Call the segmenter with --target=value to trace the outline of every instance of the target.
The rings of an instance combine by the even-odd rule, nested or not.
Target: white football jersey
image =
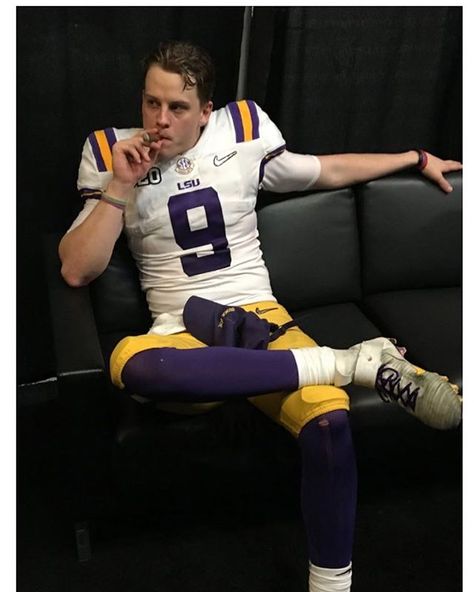
[[[266,163],[285,150],[285,142],[278,128],[253,101],[242,100],[213,112],[196,145],[185,153],[165,162],[157,162],[143,179],[137,183],[134,198],[129,200],[125,212],[125,229],[131,251],[139,269],[140,279],[154,322],[150,332],[168,334],[184,330],[182,315],[184,304],[192,294],[228,305],[236,305],[274,299],[259,243],[255,207],[258,190],[264,178]],[[112,178],[111,148],[114,142],[132,136],[141,130],[109,128],[92,133],[85,142],[78,180],[78,189],[86,200],[85,207],[71,228],[82,222],[100,198],[100,190],[104,189]]]

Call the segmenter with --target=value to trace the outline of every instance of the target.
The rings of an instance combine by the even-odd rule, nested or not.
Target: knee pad
[[[303,452],[320,455],[320,447],[326,448],[329,454],[328,446],[330,447],[332,456],[339,451],[349,450],[353,450],[352,441],[351,429],[347,411],[343,410],[336,410],[321,415],[313,419],[303,427],[299,436],[298,441]]]

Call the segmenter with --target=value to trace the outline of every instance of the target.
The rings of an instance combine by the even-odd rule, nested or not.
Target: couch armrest
[[[71,474],[68,480],[71,488],[70,495],[76,505],[78,515],[87,515],[86,511],[81,509],[82,499],[87,500],[99,481],[104,478],[106,464],[104,451],[112,446],[115,416],[102,353],[88,287],[72,288],[66,284],[61,275],[58,248],[60,237],[57,233],[43,236],[43,246],[50,306],[50,315],[55,353],[58,390],[58,403],[62,413],[64,436],[61,444],[69,454],[68,470]]]
[[[63,392],[70,392],[69,388],[61,389],[62,385],[72,386],[73,382],[80,382],[84,386],[88,383],[87,391],[94,385],[104,387],[104,361],[97,332],[94,315],[91,304],[88,287],[72,288],[66,284],[61,275],[60,270],[61,266],[58,251],[60,235],[56,234],[50,234],[43,237],[43,244],[50,308],[50,314],[54,344],[58,385]]]

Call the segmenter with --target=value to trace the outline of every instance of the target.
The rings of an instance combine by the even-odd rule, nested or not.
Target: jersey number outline
[[[189,277],[231,266],[231,255],[226,235],[225,223],[221,205],[218,194],[211,186],[190,192],[170,196],[168,206],[172,226],[176,242],[183,250],[194,248],[206,245],[212,245],[213,253],[208,255],[189,254],[181,256],[182,269]],[[188,212],[196,207],[205,212],[207,225],[193,230],[191,227]]]

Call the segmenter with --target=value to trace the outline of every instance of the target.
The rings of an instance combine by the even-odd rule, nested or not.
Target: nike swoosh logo
[[[217,167],[218,167],[224,164],[234,156],[237,154],[237,151],[233,151],[225,156],[221,158],[220,158],[216,155],[213,160],[213,164]]]
[[[260,315],[261,314],[265,314],[265,313],[273,310],[277,310],[279,308],[275,307],[263,309],[261,309],[257,307],[255,311],[256,313]]]

